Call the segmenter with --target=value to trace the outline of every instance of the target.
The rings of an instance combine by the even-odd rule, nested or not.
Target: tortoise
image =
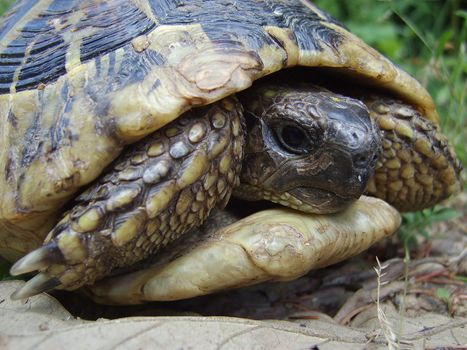
[[[431,97],[417,81],[356,37],[325,12],[306,0],[127,1],[119,0],[22,0],[7,14],[1,26],[0,110],[2,120],[0,164],[0,255],[13,262],[25,255],[11,269],[12,274],[42,271],[12,297],[22,298],[55,288],[75,289],[95,282],[119,267],[136,263],[204,221],[215,206],[224,207],[233,191],[243,199],[256,200],[262,198],[305,212],[320,213],[332,223],[335,213],[351,205],[365,191],[402,210],[416,210],[433,205],[459,190],[460,167],[453,150],[440,132],[437,113]],[[308,218],[308,214],[280,210],[275,216]],[[380,207],[370,200],[366,206],[374,216]]]

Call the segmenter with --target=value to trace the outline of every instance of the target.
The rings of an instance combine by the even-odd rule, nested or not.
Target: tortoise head
[[[302,211],[321,213],[337,212],[359,198],[363,193],[375,167],[379,151],[380,136],[371,119],[367,107],[358,100],[335,94],[325,89],[308,85],[299,87],[269,86],[257,89],[242,100],[246,109],[248,132],[243,167],[241,177],[242,187],[240,197],[254,199],[262,198],[291,206]]]

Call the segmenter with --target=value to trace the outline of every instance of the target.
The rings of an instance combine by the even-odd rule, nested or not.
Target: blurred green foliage
[[[425,209],[421,211],[412,213],[405,213],[403,216],[403,223],[398,232],[399,237],[404,245],[409,248],[418,246],[418,242],[417,238],[421,236],[427,240],[430,236],[427,229],[431,226],[439,222],[455,219],[461,216],[461,213],[449,208],[445,208],[438,206],[437,207]]]
[[[4,13],[11,5],[12,3],[13,5],[14,0],[0,0],[0,15]]]

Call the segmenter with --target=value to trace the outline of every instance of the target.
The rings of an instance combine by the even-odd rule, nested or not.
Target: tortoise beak
[[[323,165],[328,164],[327,169],[322,169],[320,173],[309,177],[312,170],[308,168],[311,162],[307,159],[301,163],[305,166],[289,167],[289,173],[284,175],[286,171],[283,169],[277,171],[278,176],[272,176],[266,181],[272,188],[276,188],[279,192],[283,192],[282,201],[295,203],[291,206],[302,211],[322,214],[333,213],[343,210],[358,199],[365,191],[368,183],[374,172],[374,165],[376,157],[371,155],[372,159],[360,159],[360,156],[354,157],[335,151],[329,153],[330,149],[327,149],[318,159],[317,163]]]

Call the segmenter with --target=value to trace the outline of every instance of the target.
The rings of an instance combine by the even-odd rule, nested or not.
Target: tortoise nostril
[[[353,157],[353,161],[354,165],[358,168],[363,169],[363,168],[368,169],[368,168],[373,169],[376,165],[379,157],[377,153],[370,152],[372,153],[368,154],[358,154]]]
[[[377,162],[379,157],[378,153],[375,153],[372,158],[371,163],[372,167],[376,165]]]
[[[355,165],[358,167],[367,167],[369,162],[367,157],[364,155],[361,154],[359,155],[354,156],[353,160]]]

